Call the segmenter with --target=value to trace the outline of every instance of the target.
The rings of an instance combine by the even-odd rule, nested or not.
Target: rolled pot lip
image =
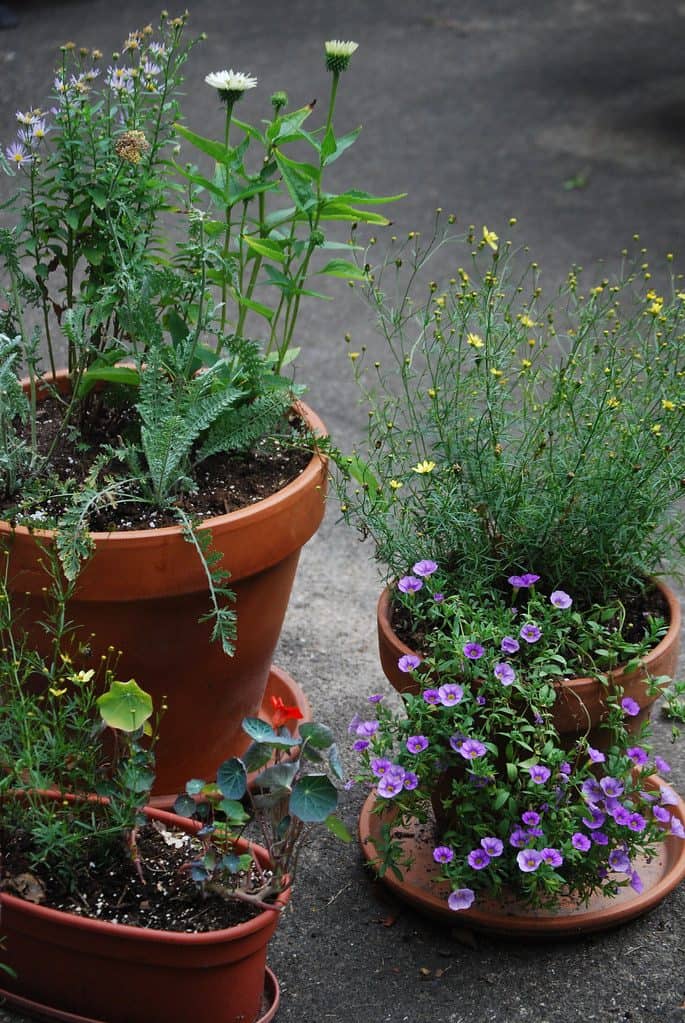
[[[641,661],[647,668],[661,654],[663,650],[672,640],[673,634],[677,635],[681,627],[681,610],[678,598],[672,589],[656,577],[649,576],[649,580],[659,591],[667,602],[669,613],[669,619],[667,631],[658,644],[645,654]],[[405,644],[393,630],[390,619],[391,601],[391,588],[387,585],[381,593],[377,603],[377,617],[378,625],[388,641],[404,654],[417,654],[417,652]],[[560,685],[573,681],[574,685],[585,684],[593,687],[596,683],[596,679],[590,676],[580,676],[567,680],[560,680]],[[619,680],[625,673],[625,665],[620,665],[606,673]]]
[[[161,930],[100,920],[32,903],[4,891],[0,892],[0,907],[4,904],[36,920],[65,925],[65,921],[74,921],[76,926],[94,935],[119,936],[128,941],[136,941],[141,943],[196,947],[219,945],[229,941],[243,939],[271,925],[274,913],[279,913],[286,907],[291,895],[290,886],[278,895],[273,909],[262,909],[253,919],[219,930],[192,933]],[[144,811],[149,818],[192,834],[202,827],[201,823],[169,812],[146,806]],[[251,848],[260,861],[268,862],[268,851],[258,844],[239,839],[239,845]]]
[[[205,519],[197,527],[200,531],[218,529],[227,525],[238,528],[246,518],[268,518],[274,509],[283,503],[287,503],[298,491],[312,485],[327,463],[327,456],[315,449],[309,462],[298,476],[274,493],[254,503],[231,512]],[[110,544],[140,544],[152,536],[160,540],[181,535],[183,528],[180,524],[153,529],[135,530],[114,530],[106,532],[89,532],[90,536],[95,544],[106,542]],[[4,534],[35,538],[48,542],[54,539],[57,530],[51,529],[30,528],[22,525],[11,526],[7,519],[0,519],[0,536]],[[300,414],[317,438],[326,438],[329,432],[322,419],[305,403],[298,399],[292,403],[293,410]],[[58,371],[56,379],[64,379],[67,371]]]

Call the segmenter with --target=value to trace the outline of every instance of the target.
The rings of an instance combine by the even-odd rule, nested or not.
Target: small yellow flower
[[[431,460],[423,460],[413,467],[412,471],[422,475],[431,473],[436,467],[436,463]]]
[[[675,403],[669,399],[662,399],[661,404],[663,409],[667,411],[673,411],[676,407]]]
[[[399,490],[403,486],[402,482],[392,478],[389,482],[389,485],[392,490]]]
[[[491,367],[490,372],[494,377],[500,377],[503,375],[503,371],[500,369],[496,368],[492,368]]]
[[[444,295],[438,297],[434,299],[435,304],[439,307],[444,308],[446,304],[446,298]]]
[[[531,317],[526,314],[521,314],[519,317],[520,322],[524,327],[529,328],[534,328],[537,324]]]
[[[525,371],[525,369],[529,369],[532,365],[532,364],[531,360],[527,359],[522,359],[521,364],[522,367]]]
[[[484,347],[484,342],[480,335],[473,333],[469,333],[467,336],[467,343],[472,347],[479,349]]]
[[[615,396],[611,396],[607,401],[607,406],[610,408],[616,408],[620,407],[621,403],[619,399]]]
[[[678,292],[677,294],[676,292],[676,297],[681,301],[685,301],[685,292]]]
[[[662,428],[661,424],[660,423],[656,423],[651,427],[651,431],[654,435],[658,436],[661,434]]]
[[[432,399],[433,399],[437,396],[437,392],[435,388],[429,388],[427,392],[428,396]]]
[[[483,240],[493,251],[497,251],[499,239],[497,234],[495,232],[491,231],[485,226],[483,226]]]
[[[57,698],[61,697],[67,692],[66,688],[61,689],[57,689],[51,686],[49,689],[50,694]]]
[[[596,296],[602,293],[604,289],[604,285],[599,285],[592,288],[591,289],[591,294],[595,296]]]
[[[348,358],[353,362],[357,360],[360,356],[360,352],[349,352],[348,354]]]

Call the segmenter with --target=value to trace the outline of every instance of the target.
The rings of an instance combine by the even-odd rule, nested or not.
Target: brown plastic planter
[[[316,452],[301,474],[274,495],[235,512],[206,520],[198,529],[210,532],[214,549],[223,553],[222,567],[230,572],[229,584],[236,594],[238,637],[234,658],[224,655],[219,644],[210,640],[211,624],[197,621],[210,607],[205,570],[193,546],[183,538],[181,526],[92,534],[96,551],[83,568],[67,613],[79,625],[78,640],[89,642],[96,657],[112,646],[122,652],[117,671],[121,679],[133,678],[151,694],[157,710],[165,703],[158,744],[156,793],[178,793],[190,777],[211,777],[224,758],[242,753],[248,744],[241,730],[242,718],[259,714],[302,547],[318,528],[324,514],[327,473],[326,459]],[[46,651],[46,637],[40,623],[46,613],[42,588],[50,582],[42,564],[40,546],[54,543],[53,532],[15,527],[0,521],[0,544],[6,543],[10,551],[9,585],[18,611],[21,607],[31,643]],[[298,402],[297,409],[317,436],[326,434],[323,422],[306,406]]]
[[[268,978],[270,1007],[265,1014],[262,1001],[265,990],[267,945],[277,926],[280,910],[265,910],[249,922],[219,931],[194,934],[160,931],[104,922],[50,909],[1,893],[0,902],[5,947],[2,958],[18,974],[15,981],[3,975],[2,984],[9,1003],[51,1019],[95,1023],[185,1023],[200,1018],[219,1023],[255,1023],[272,1019],[277,1007],[278,986],[272,975]],[[149,808],[147,816],[192,834],[200,824]],[[266,849],[251,846],[263,866],[269,863]],[[282,907],[289,899],[289,890],[277,900]]]

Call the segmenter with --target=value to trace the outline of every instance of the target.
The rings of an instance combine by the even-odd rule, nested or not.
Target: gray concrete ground
[[[257,75],[261,87],[244,100],[243,114],[259,116],[259,99],[284,86],[297,106],[327,89],[320,49],[325,38],[357,39],[361,46],[340,90],[338,125],[364,124],[363,136],[339,173],[352,186],[410,195],[394,212],[397,233],[428,227],[435,205],[455,211],[463,224],[487,225],[502,235],[512,214],[551,287],[560,282],[571,263],[616,265],[619,251],[637,231],[654,259],[672,251],[684,269],[685,119],[685,4],[676,0],[565,0],[465,3],[460,0],[382,0],[363,2],[190,0],[193,25],[209,35],[188,66],[186,113],[189,124],[219,130],[219,114],[201,79],[207,71],[231,66]],[[283,985],[279,1021],[345,1021],[359,1017],[371,1023],[501,1023],[511,1020],[541,1023],[681,1023],[685,1018],[685,890],[683,886],[653,912],[617,931],[558,944],[529,945],[477,936],[458,926],[439,928],[389,900],[362,869],[359,849],[325,838],[307,854],[295,897],[270,948],[270,962]],[[368,550],[340,524],[332,502],[324,526],[306,548],[277,658],[308,692],[316,715],[334,725],[344,743],[347,723],[367,694],[385,686],[376,658],[373,611],[380,584]],[[56,44],[68,40],[107,51],[117,49],[128,30],[156,19],[161,0],[14,0],[20,26],[0,34],[0,139],[12,140],[15,111],[41,102],[48,89]],[[353,442],[361,423],[342,337],[349,330],[356,344],[373,344],[368,312],[343,285],[334,303],[322,303],[302,316],[300,378],[310,383],[309,397],[343,448]],[[669,726],[656,722],[661,751],[674,763],[674,784],[685,792],[685,755],[668,747]],[[353,827],[363,794],[352,791],[344,796],[345,817]],[[0,1011],[4,1023],[18,1017]]]

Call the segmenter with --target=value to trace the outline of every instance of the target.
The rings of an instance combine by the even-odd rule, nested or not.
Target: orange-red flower
[[[279,728],[285,724],[287,720],[298,720],[303,718],[303,714],[297,706],[286,706],[282,698],[272,695],[271,700],[273,709],[272,718],[272,724],[274,728]]]

